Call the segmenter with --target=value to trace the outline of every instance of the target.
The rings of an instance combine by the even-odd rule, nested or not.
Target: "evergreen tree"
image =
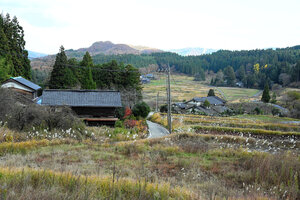
[[[212,89],[210,89],[208,93],[208,96],[215,96],[214,90]]]
[[[24,31],[22,27],[20,26],[16,16],[11,19],[9,13],[4,17],[1,13],[0,18],[0,57],[4,58],[6,63],[5,66],[9,65],[7,73],[8,71],[9,76],[23,76],[24,78],[31,79],[31,69],[30,62],[28,58],[28,53],[25,49]],[[2,73],[5,69],[1,69]]]
[[[86,52],[86,54],[84,56],[82,61],[81,62],[81,66],[83,66],[83,69],[80,69],[80,74],[81,76],[79,80],[80,80],[81,84],[81,88],[84,89],[95,89],[97,88],[96,83],[93,79],[92,71],[91,69],[93,66],[93,61],[89,53],[90,52]]]
[[[94,81],[93,80],[92,74],[91,67],[87,67],[87,69],[85,69],[85,73],[84,80],[81,87],[83,89],[97,89],[96,82]]]
[[[77,81],[76,78],[71,70],[67,67],[68,61],[67,57],[65,53],[64,48],[65,47],[61,46],[59,52],[56,56],[55,65],[54,63],[53,69],[51,73],[49,84],[49,88],[52,89],[67,89],[71,88],[75,85]]]
[[[245,68],[243,65],[237,70],[237,74],[236,78],[237,78],[241,81],[243,81],[246,77]]]
[[[210,106],[210,104],[208,100],[206,99],[203,104],[203,105],[205,108],[209,108]]]
[[[235,84],[235,81],[236,79],[234,71],[232,67],[230,66],[226,67],[224,70],[225,80],[227,81],[227,85],[232,86],[236,85]]]
[[[269,87],[267,83],[264,88],[261,100],[262,101],[266,103],[268,103],[269,102],[271,97],[270,96],[269,91]]]

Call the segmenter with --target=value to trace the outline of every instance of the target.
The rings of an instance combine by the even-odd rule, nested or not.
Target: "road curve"
[[[165,136],[169,134],[169,131],[167,129],[160,125],[147,120],[147,122],[149,130],[149,134],[148,138],[156,138]]]

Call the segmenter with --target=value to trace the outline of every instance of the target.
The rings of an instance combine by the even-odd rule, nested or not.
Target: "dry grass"
[[[145,180],[140,181],[127,178],[115,179],[114,175],[106,177],[90,176],[75,176],[70,173],[62,173],[49,170],[38,170],[27,168],[19,169],[15,168],[11,169],[5,168],[0,168],[0,178],[1,182],[0,191],[0,196],[6,199],[15,199],[24,198],[23,194],[28,197],[31,195],[27,193],[22,193],[22,191],[36,191],[35,198],[48,199],[61,199],[64,197],[68,196],[68,199],[194,199],[189,191],[185,189],[177,187],[172,189],[168,183],[163,183],[159,184],[155,183],[149,183]]]
[[[189,100],[195,97],[200,97],[207,96],[209,89],[214,89],[217,96],[223,97],[222,91],[227,99],[227,100],[232,101],[244,101],[248,100],[253,95],[259,91],[255,89],[239,88],[226,87],[222,87],[218,90],[214,87],[209,86],[203,82],[193,81],[194,77],[190,77],[185,75],[177,75],[173,74],[171,79],[172,101],[175,102],[181,102],[184,100]],[[143,97],[146,102],[154,108],[156,100],[157,93],[159,92],[159,105],[166,104],[166,79],[165,75],[157,74],[158,80],[153,80],[148,84],[143,85]],[[259,99],[259,97],[256,97],[250,100]]]

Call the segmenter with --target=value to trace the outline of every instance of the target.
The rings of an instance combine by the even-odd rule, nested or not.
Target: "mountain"
[[[122,44],[115,44],[109,41],[100,41],[93,43],[90,47],[86,48],[81,48],[74,51],[85,53],[87,50],[91,55],[102,54],[108,55],[119,54],[140,54],[140,51],[129,46],[130,45]]]
[[[210,54],[219,50],[215,49],[199,48],[183,48],[181,49],[177,49],[167,50],[170,52],[176,53],[183,56],[190,56],[190,55],[194,56],[206,54]]]
[[[90,47],[86,48],[81,48],[77,50],[66,50],[66,54],[71,57],[75,56],[75,57],[84,55],[87,51],[92,55],[102,54],[107,55],[114,55],[129,54],[133,54],[137,55],[146,53],[161,52],[162,52],[162,50],[151,48],[150,47],[136,46],[124,44],[115,44],[109,41],[100,41],[93,43]]]
[[[36,52],[28,50],[27,49],[28,53],[28,58],[31,59],[42,57],[47,56],[47,54]]]
[[[84,48],[80,48],[76,50],[70,49],[65,51],[68,58],[77,58],[75,59],[81,60],[84,54],[88,51],[92,56],[101,55],[120,55],[131,54],[135,55],[148,54],[160,52],[164,52],[163,51],[158,49],[142,46],[138,46],[122,44],[115,44],[109,41],[100,41],[93,43],[90,47]],[[36,54],[32,54],[32,58],[31,65],[33,69],[51,69],[51,67],[54,63],[55,59],[55,55],[48,55],[44,54],[44,58],[43,56],[37,56],[39,55],[37,52]],[[35,52],[29,51],[33,53]]]

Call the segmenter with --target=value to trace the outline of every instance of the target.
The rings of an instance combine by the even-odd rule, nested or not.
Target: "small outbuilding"
[[[122,107],[121,98],[120,92],[116,91],[109,91],[87,90],[66,90],[48,89],[43,91],[43,94],[41,98],[41,104],[51,106],[68,106],[83,120],[90,125],[114,125],[118,118],[116,118],[116,108]]]
[[[30,81],[20,76],[18,77],[12,77],[4,82],[1,86],[3,88],[8,88],[13,90],[24,95],[29,98],[33,100],[37,99],[40,95],[42,92],[42,88],[38,85],[37,85]]]

